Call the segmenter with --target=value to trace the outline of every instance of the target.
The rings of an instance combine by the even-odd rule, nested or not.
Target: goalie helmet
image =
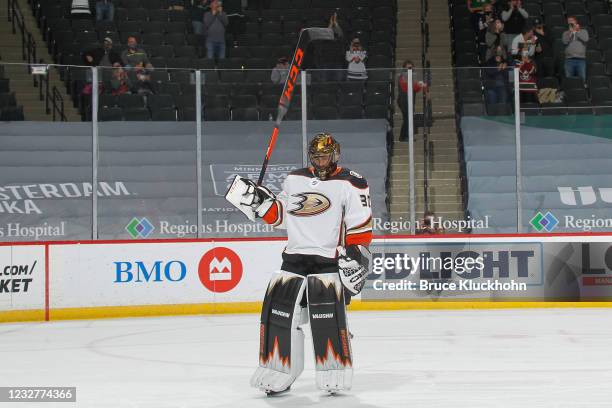
[[[319,133],[310,141],[308,151],[309,160],[314,169],[314,173],[319,179],[324,180],[336,170],[338,161],[340,156],[340,144],[328,133]]]

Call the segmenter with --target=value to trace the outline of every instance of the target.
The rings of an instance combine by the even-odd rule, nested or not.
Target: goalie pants
[[[273,276],[268,286],[262,308],[260,331],[259,366],[251,380],[251,385],[266,391],[282,391],[289,387],[302,372],[304,355],[303,347],[304,341],[303,324],[310,321],[315,359],[316,379],[317,386],[321,389],[331,391],[350,389],[352,381],[352,356],[346,314],[343,288],[336,269],[331,272],[304,275],[283,270]],[[306,294],[307,307],[301,305],[304,293]]]

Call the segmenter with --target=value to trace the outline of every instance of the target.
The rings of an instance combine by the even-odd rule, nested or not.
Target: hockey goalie
[[[304,330],[308,322],[312,335],[315,360],[316,384],[320,389],[331,393],[351,389],[353,360],[346,311],[350,296],[358,294],[364,285],[370,262],[369,246],[372,235],[371,203],[367,181],[356,172],[338,166],[341,146],[329,133],[319,133],[309,143],[308,154],[311,167],[292,171],[284,182],[282,191],[276,196],[268,189],[237,175],[225,197],[252,220],[259,218],[277,228],[286,228],[288,241],[283,253],[281,270],[272,275],[264,297],[260,327],[259,365],[251,379],[251,385],[271,395],[287,391],[304,369]]]

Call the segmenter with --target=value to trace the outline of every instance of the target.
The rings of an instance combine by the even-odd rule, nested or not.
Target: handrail
[[[22,59],[27,62],[26,68],[28,73],[32,74],[32,65],[43,63],[43,59],[39,60],[37,54],[37,45],[31,32],[27,29],[24,17],[18,2],[15,0],[8,0],[8,19],[12,26],[12,33],[16,35],[18,30],[21,35]],[[53,121],[57,118],[62,121],[66,121],[63,98],[55,86],[50,91],[49,72],[44,75],[32,75],[33,81],[33,86],[39,88],[39,100],[45,102],[45,112],[48,114],[53,113]]]
[[[8,18],[11,23],[12,29],[12,34],[17,34],[17,27],[21,35],[21,39],[22,59],[24,60],[28,59],[28,55],[26,53],[27,45],[26,40],[27,38],[24,18],[18,3],[14,0],[8,0]]]
[[[430,102],[424,89],[422,93],[423,119],[423,133],[424,141],[423,145],[424,161],[423,184],[424,182],[424,212],[429,212],[429,178],[430,158],[433,149],[429,140],[429,126],[433,119],[429,117],[430,113]],[[427,22],[428,8],[429,7],[428,0],[421,0],[421,62],[423,69],[423,81],[426,85],[429,91],[431,88],[431,79],[430,64],[428,59],[429,39],[429,26]]]
[[[56,121],[56,111],[60,121],[67,121],[64,110],[64,100],[61,94],[58,90],[56,86],[53,86],[52,93],[53,93],[52,100],[52,105],[53,121]]]

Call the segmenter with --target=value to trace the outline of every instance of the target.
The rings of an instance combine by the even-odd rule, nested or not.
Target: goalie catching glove
[[[340,246],[338,249],[339,253],[338,262],[340,279],[345,288],[354,296],[360,293],[364,285],[369,272],[369,266],[371,254],[367,247],[360,245],[350,245],[345,248]]]
[[[225,198],[248,217],[253,222],[257,217],[262,218],[274,203],[275,199],[275,195],[267,188],[262,186],[258,186],[255,182],[249,179],[238,176],[236,176],[232,184],[226,193]]]

